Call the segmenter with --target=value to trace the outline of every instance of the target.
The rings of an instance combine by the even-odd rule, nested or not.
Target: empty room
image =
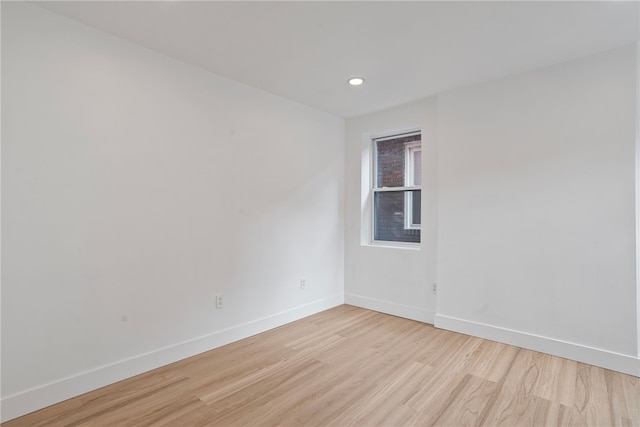
[[[7,426],[556,426],[640,426],[640,1],[509,2],[459,1],[1,1],[1,422]]]

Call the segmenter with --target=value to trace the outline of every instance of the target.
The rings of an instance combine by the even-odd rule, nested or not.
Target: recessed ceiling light
[[[353,77],[348,80],[348,83],[353,86],[358,86],[363,84],[364,83],[364,79],[361,77]]]

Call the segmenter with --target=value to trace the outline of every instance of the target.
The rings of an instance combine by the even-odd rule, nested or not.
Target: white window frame
[[[374,202],[376,193],[390,192],[422,191],[421,185],[407,185],[407,183],[413,181],[407,169],[407,148],[410,147],[419,147],[421,152],[422,140],[408,143],[405,149],[405,186],[393,187],[378,187],[377,173],[378,166],[377,151],[377,142],[422,134],[422,129],[416,129],[411,131],[392,133],[371,137],[371,174],[370,178],[371,186],[370,198],[371,202],[370,217],[371,224],[370,235],[370,240],[372,244],[403,247],[420,247],[421,243],[404,242],[380,240],[375,240],[375,204]],[[421,230],[420,224],[415,224],[413,227],[407,223],[407,218],[412,216],[412,211],[408,211],[407,209],[411,202],[406,202],[411,197],[405,196],[405,229],[410,229]],[[411,161],[411,176],[413,176],[413,161]]]
[[[421,141],[408,143],[405,147],[405,188],[412,188],[421,190],[421,185],[414,185],[414,181],[415,157],[415,153],[421,153],[422,149]],[[405,221],[405,229],[417,230],[421,230],[421,223],[414,223],[413,212],[413,201],[412,192],[410,193],[405,193],[405,213],[404,217]]]

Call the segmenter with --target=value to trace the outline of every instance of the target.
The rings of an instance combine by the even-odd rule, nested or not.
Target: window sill
[[[421,248],[421,244],[417,243],[388,242],[386,241],[374,241],[367,243],[362,243],[361,246],[374,247],[390,249],[395,249],[408,250],[419,251]]]

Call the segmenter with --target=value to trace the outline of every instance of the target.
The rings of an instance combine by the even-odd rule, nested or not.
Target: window
[[[374,172],[372,189],[373,207],[373,241],[385,242],[420,243],[421,231],[421,136],[420,131],[372,139],[374,146],[373,154]]]

